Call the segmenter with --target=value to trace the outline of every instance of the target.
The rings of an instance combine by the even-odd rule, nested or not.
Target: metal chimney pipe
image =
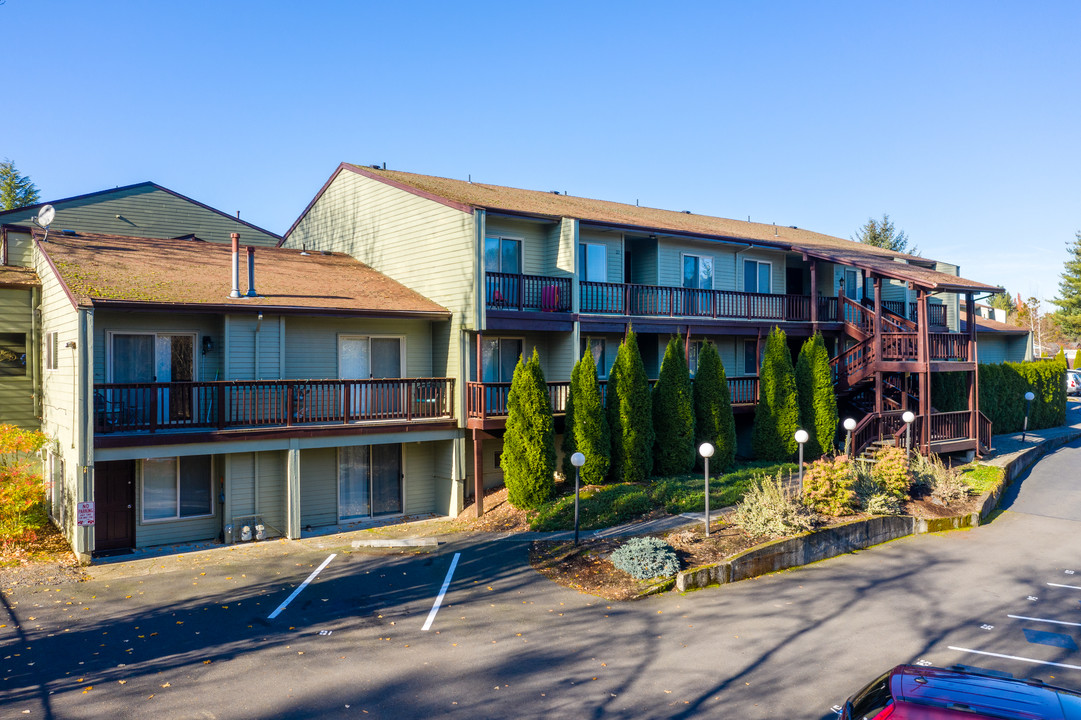
[[[239,233],[234,233],[230,234],[232,247],[232,262],[231,269],[232,287],[228,297],[232,298],[240,298],[241,296],[239,289]]]
[[[257,297],[257,293],[254,286],[254,258],[255,248],[252,246],[246,246],[247,256],[248,278],[248,290],[246,294],[249,297]]]

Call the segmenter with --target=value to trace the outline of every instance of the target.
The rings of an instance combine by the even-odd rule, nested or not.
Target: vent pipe
[[[247,256],[248,278],[248,286],[247,297],[257,297],[257,293],[254,286],[254,278],[255,274],[254,265],[254,258],[255,248],[252,246],[246,246]]]
[[[230,234],[232,247],[232,260],[231,271],[232,287],[228,297],[232,298],[240,298],[241,296],[239,289],[239,233],[234,232]]]

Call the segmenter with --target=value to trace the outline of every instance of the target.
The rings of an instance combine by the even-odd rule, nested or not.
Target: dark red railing
[[[839,317],[838,308],[839,303],[837,297],[820,297],[817,299],[818,307],[818,321],[823,322],[837,322]]]
[[[744,377],[728,378],[727,382],[730,394],[730,401],[732,405],[753,405],[757,404],[759,395],[759,378],[755,376],[751,377]]]
[[[918,304],[915,302],[910,302],[908,306],[908,314],[904,313],[905,305],[904,301],[887,301],[883,300],[882,305],[893,314],[902,317],[915,324],[918,318]],[[934,303],[928,303],[928,319],[929,325],[942,326],[946,326],[946,309],[945,305]]]
[[[899,361],[914,360],[918,358],[918,332],[883,332],[882,337],[883,359],[889,361]]]
[[[940,413],[935,413],[930,416],[930,442],[936,442],[966,439],[970,437],[970,430],[971,412],[967,410],[958,412]]]
[[[485,272],[485,299],[487,308],[557,312],[569,312],[571,308],[571,281],[569,277],[560,277],[491,272]]]
[[[742,318],[755,320],[810,321],[810,296],[742,292],[675,287],[581,281],[580,286],[580,312],[587,313],[649,316],[701,317],[716,318]],[[834,298],[820,298],[820,321],[830,321],[836,318],[835,302],[829,303]]]
[[[968,345],[969,338],[966,334],[954,333],[929,333],[930,356],[931,360],[950,360],[965,361],[969,360]]]
[[[934,304],[928,303],[928,321],[930,326],[946,326],[946,306],[941,304]]]
[[[852,347],[830,361],[833,372],[835,383],[843,380],[848,384],[854,384],[864,377],[869,373],[874,361],[874,347],[871,340],[865,340]]]
[[[980,445],[987,450],[992,450],[992,421],[983,413],[979,411],[977,421],[978,437]]]
[[[866,334],[871,334],[874,328],[873,313],[859,303],[845,296],[839,296],[840,304],[843,315],[843,321],[848,324],[852,325],[861,331]]]
[[[377,421],[404,421],[453,418],[454,379],[450,378],[388,378],[384,379],[362,379],[231,381],[172,383],[118,383],[96,384],[94,392],[94,425],[96,433],[153,432],[166,430],[246,428]]]

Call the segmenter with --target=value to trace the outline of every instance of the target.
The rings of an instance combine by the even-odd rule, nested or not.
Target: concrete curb
[[[1081,437],[1081,429],[1057,437],[1047,439],[1019,453],[1003,466],[1004,477],[998,486],[982,495],[979,511],[970,514],[936,519],[923,519],[906,516],[882,516],[859,520],[785,539],[771,541],[749,549],[721,563],[687,569],[676,574],[675,590],[681,592],[734,582],[804,565],[862,549],[910,535],[976,527],[987,520],[1013,481],[1045,454]]]

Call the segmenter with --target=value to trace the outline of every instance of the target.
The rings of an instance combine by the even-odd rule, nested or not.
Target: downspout
[[[263,318],[263,314],[260,310],[258,314],[255,328],[253,332],[254,337],[253,350],[254,355],[253,362],[253,378],[260,381],[260,368],[259,364],[260,352],[261,325]]]

